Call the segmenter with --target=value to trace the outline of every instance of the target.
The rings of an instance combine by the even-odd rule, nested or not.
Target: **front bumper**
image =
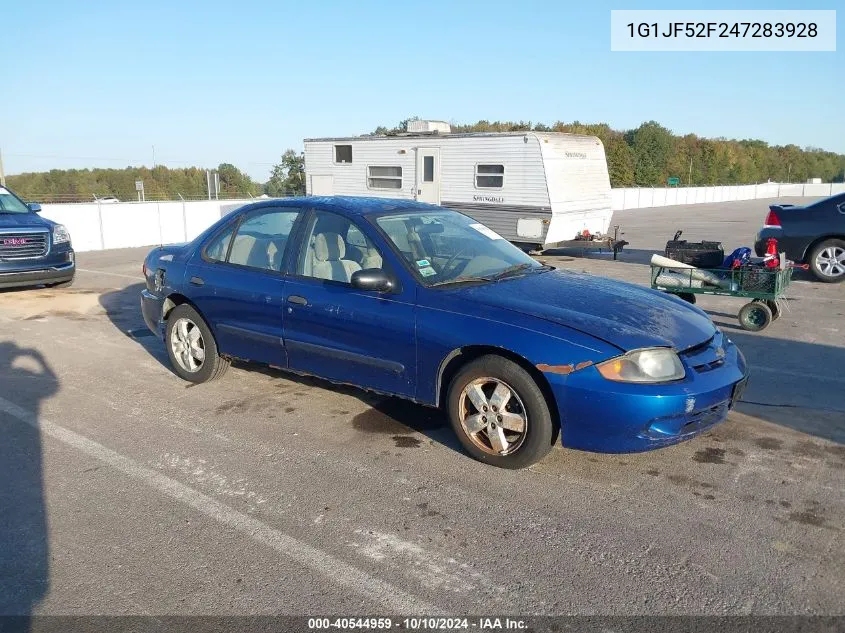
[[[164,299],[146,289],[141,292],[141,309],[144,321],[148,328],[160,339],[164,340],[165,323],[163,319],[163,307]]]
[[[680,381],[659,385],[620,383],[605,380],[593,366],[566,376],[554,377],[548,374],[560,411],[562,444],[567,447],[597,452],[612,453],[641,452],[674,444],[690,439],[723,421],[747,383],[747,370],[744,357],[735,345],[718,334],[707,347],[681,357],[687,376]]]
[[[73,280],[75,273],[75,261],[74,252],[69,249],[64,251],[51,253],[46,257],[34,259],[0,261],[0,288],[13,288],[26,287],[67,282]]]

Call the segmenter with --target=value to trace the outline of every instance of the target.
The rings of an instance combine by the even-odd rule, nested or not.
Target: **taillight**
[[[146,262],[144,262],[142,268],[142,273],[144,278],[146,279],[147,275],[147,271]]]
[[[766,227],[772,227],[781,228],[781,224],[780,220],[774,210],[769,210],[768,214],[764,223]]]

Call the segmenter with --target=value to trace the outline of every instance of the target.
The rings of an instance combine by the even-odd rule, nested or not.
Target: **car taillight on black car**
[[[774,210],[770,208],[764,223],[764,227],[781,228],[781,223],[779,218],[777,214]]]

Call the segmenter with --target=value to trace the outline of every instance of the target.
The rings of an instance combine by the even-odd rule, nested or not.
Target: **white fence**
[[[620,210],[703,203],[711,203],[768,198],[793,197],[825,197],[835,194],[845,192],[845,183],[821,184],[789,184],[766,183],[757,185],[656,188],[621,188],[612,190],[612,210]]]
[[[71,234],[74,250],[85,251],[185,242],[191,240],[225,214],[252,201],[248,200],[228,200],[222,201],[131,202],[108,204],[91,203],[73,204],[44,204],[42,216],[66,226]]]
[[[222,216],[253,200],[227,200],[223,201],[191,201],[100,204],[96,203],[68,204],[44,204],[43,217],[65,224],[71,234],[76,251],[86,251],[185,242],[191,240]],[[781,184],[767,183],[758,185],[658,188],[624,188],[612,190],[612,210],[620,210],[677,205],[798,196],[809,197],[822,197],[845,192],[845,184]]]

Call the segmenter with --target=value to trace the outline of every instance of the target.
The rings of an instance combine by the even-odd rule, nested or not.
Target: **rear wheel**
[[[810,252],[809,265],[812,272],[817,279],[826,283],[837,283],[845,281],[845,241],[834,239],[822,241]]]
[[[695,294],[691,293],[678,293],[678,297],[689,303],[694,305],[696,302],[696,298]]]
[[[229,360],[219,356],[214,338],[208,326],[196,310],[188,304],[182,304],[173,309],[168,316],[165,341],[169,358],[176,374],[185,380],[196,383],[206,382],[220,378],[229,366]]]
[[[527,467],[542,459],[551,449],[554,435],[554,427],[548,406],[541,390],[530,374],[517,364],[503,357],[488,355],[471,362],[456,375],[450,386],[448,396],[448,414],[454,430],[467,452],[478,460],[502,468],[515,469]]]
[[[752,301],[741,308],[738,317],[741,327],[746,330],[751,331],[760,331],[766,328],[773,320],[773,315],[769,306],[762,302],[756,301]]]

